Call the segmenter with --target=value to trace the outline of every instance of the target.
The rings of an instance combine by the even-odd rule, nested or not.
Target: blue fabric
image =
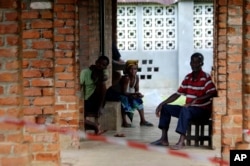
[[[177,122],[176,132],[180,134],[186,134],[187,129],[189,121],[193,119],[209,119],[211,115],[211,111],[206,110],[198,107],[192,107],[194,106],[189,107],[185,107],[177,105],[173,105],[165,104],[162,108],[160,118],[158,127],[161,129],[168,129],[171,120],[171,116],[178,118],[178,124]]]
[[[142,110],[143,108],[143,103],[142,99],[138,98],[128,97],[129,96],[120,95],[120,99],[122,107],[122,109],[126,112],[134,112],[136,110]]]

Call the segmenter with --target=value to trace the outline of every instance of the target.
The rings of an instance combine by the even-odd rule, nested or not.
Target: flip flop
[[[126,137],[125,134],[122,133],[118,134],[118,133],[113,136],[115,137]]]
[[[158,141],[151,142],[150,145],[161,146],[169,146],[169,144],[165,143],[164,143],[160,140],[156,140]]]
[[[140,123],[140,126],[153,127],[153,124],[147,121],[144,121],[146,122]]]
[[[129,124],[122,124],[122,127],[125,128],[134,128],[134,126],[133,125],[128,123]]]

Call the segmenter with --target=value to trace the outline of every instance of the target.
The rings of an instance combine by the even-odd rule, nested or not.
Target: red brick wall
[[[226,61],[227,49],[227,41],[226,37],[227,33],[227,16],[228,18],[227,0],[222,0],[224,1],[214,1],[215,11],[215,27],[214,48],[214,79],[217,86],[218,92],[218,97],[213,99],[213,144],[216,148],[220,148],[224,151],[224,148],[221,148],[222,146],[222,117],[226,115],[227,109],[227,102],[226,98],[227,88],[227,71],[226,73],[227,67]],[[228,148],[226,153],[229,153]]]
[[[241,86],[242,92],[242,104],[242,120],[240,117],[236,117],[236,124],[239,124],[239,120],[240,121],[243,128],[243,130],[250,130],[250,79],[250,56],[249,51],[250,47],[249,43],[250,39],[249,35],[250,33],[249,29],[250,23],[250,19],[249,15],[250,9],[250,2],[249,0],[247,1],[238,1],[238,5],[240,5],[245,6],[241,9],[243,10],[242,14],[243,28],[242,27],[243,35],[243,44],[242,42],[243,48],[242,52],[242,56],[243,57],[231,59],[237,62],[242,61],[240,62],[243,62],[238,64],[237,69],[242,68],[242,75],[240,76],[242,79],[242,88]],[[250,149],[250,135],[248,134],[243,134],[242,136],[242,140],[237,142],[235,148],[238,149]]]
[[[214,52],[215,58],[214,64],[215,68],[214,73],[215,79],[219,92],[219,97],[214,99],[214,134],[213,139],[219,149],[221,147],[222,158],[229,159],[229,155],[230,149],[250,149],[249,139],[249,135],[243,135],[243,129],[250,130],[249,119],[249,106],[250,104],[248,86],[249,88],[249,57],[248,52],[249,48],[249,26],[248,28],[249,20],[249,1],[237,0],[221,0],[219,1],[214,1],[216,7],[215,20],[215,47]]]
[[[0,5],[5,8],[0,10],[0,116],[12,116],[17,118],[22,117],[23,112],[22,107],[23,102],[22,99],[22,70],[19,70],[22,68],[22,64],[20,60],[20,53],[21,47],[20,43],[21,39],[20,37],[21,25],[18,21],[20,18],[20,13],[17,9],[22,5],[12,1],[1,1]],[[30,161],[31,157],[29,153],[29,144],[26,143],[23,133],[23,129],[17,126],[6,124],[0,123],[0,165],[27,165]]]
[[[80,42],[79,44],[80,48],[79,52],[80,64],[80,68],[86,68],[95,63],[95,61],[100,55],[100,33],[99,28],[100,30],[99,19],[100,21],[99,12],[99,0],[97,1],[80,1],[79,8],[79,32],[80,36],[79,38]],[[91,17],[84,17],[87,15],[91,15]]]
[[[35,117],[42,114],[55,119],[57,115],[57,100],[61,95],[58,89],[58,79],[62,79],[65,77],[59,75],[60,71],[57,66],[57,63],[62,64],[63,60],[59,58],[61,54],[59,52],[62,47],[64,48],[71,47],[64,43],[56,43],[59,39],[59,33],[64,30],[60,30],[54,28],[58,26],[56,18],[61,16],[56,14],[58,9],[56,4],[53,9],[31,9],[29,2],[23,2],[22,6],[20,23],[22,24],[20,36],[22,37],[21,62],[22,60],[23,92],[23,113],[25,119],[35,122]],[[32,157],[32,164],[35,165],[40,164],[55,165],[59,165],[60,161],[60,151],[59,147],[60,143],[58,133],[48,132],[30,128],[25,128],[25,142],[28,142],[30,146],[30,153]],[[65,75],[69,75],[66,70]],[[59,120],[56,124],[60,124]]]
[[[74,129],[78,129],[78,123],[79,119],[78,112],[78,98],[76,95],[76,87],[78,80],[77,78],[78,74],[76,63],[76,59],[78,46],[78,36],[77,21],[78,17],[76,1],[74,0],[58,0],[54,5],[54,24],[55,22],[54,30],[54,34],[56,39],[59,39],[54,41],[55,57],[54,61],[55,67],[55,106],[56,112],[58,116],[58,122],[61,127]],[[71,139],[67,141],[63,139],[65,135],[61,135],[61,147],[69,147]]]
[[[94,63],[96,59],[100,54],[100,38],[99,15],[99,0],[78,1],[76,0],[54,0],[51,9],[31,9],[29,1],[9,0],[10,1],[0,0],[0,105],[0,116],[8,115],[34,122],[38,115],[43,114],[53,120],[50,124],[66,128],[79,130],[79,119],[83,117],[79,110],[82,110],[82,103],[79,97],[79,73],[81,68],[85,68]],[[35,165],[39,164],[46,165],[60,165],[60,149],[71,146],[79,139],[72,139],[71,136],[61,135],[55,132],[48,132],[28,127],[22,128],[5,124],[0,124],[0,165]],[[111,23],[112,1],[105,1],[105,54],[111,58],[112,25]]]

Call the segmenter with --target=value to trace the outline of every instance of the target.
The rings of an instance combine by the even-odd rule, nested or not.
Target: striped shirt
[[[186,102],[187,104],[191,103],[194,99],[198,98],[210,93],[216,93],[216,88],[214,84],[211,79],[210,75],[201,70],[199,74],[198,75],[197,79],[193,80],[192,76],[192,72],[187,75],[186,76],[178,90],[177,93],[178,94],[186,96]],[[205,100],[199,100],[195,103],[192,105],[195,106],[200,107],[206,109],[211,109],[211,99],[207,99]]]

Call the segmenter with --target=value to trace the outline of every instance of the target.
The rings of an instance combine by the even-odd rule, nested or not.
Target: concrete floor
[[[181,152],[188,155],[193,156],[186,158],[177,156],[168,152],[170,151],[168,147],[156,147],[164,152],[144,150],[133,148],[128,147],[125,145],[112,144],[99,141],[83,140],[80,143],[80,149],[71,149],[63,150],[61,153],[62,161],[61,159],[62,166],[128,166],[136,165],[151,166],[167,166],[165,165],[174,166],[211,166],[218,165],[206,160],[211,157],[220,157],[220,149],[211,150],[205,147],[200,147],[186,146],[184,150],[174,152]],[[146,119],[151,122],[156,126],[152,127],[140,127],[139,122],[139,118],[138,113],[135,113],[133,124],[134,128],[122,128],[120,132],[121,133],[125,134],[126,137],[119,138],[115,137],[116,131],[108,131],[103,135],[109,138],[115,138],[128,141],[133,141],[149,145],[148,144],[153,141],[157,140],[160,136],[160,130],[157,128],[158,120],[153,112],[146,112],[145,115]],[[173,118],[171,124],[169,132],[169,140],[171,145],[175,144],[180,136],[175,132],[176,120],[177,119]]]

